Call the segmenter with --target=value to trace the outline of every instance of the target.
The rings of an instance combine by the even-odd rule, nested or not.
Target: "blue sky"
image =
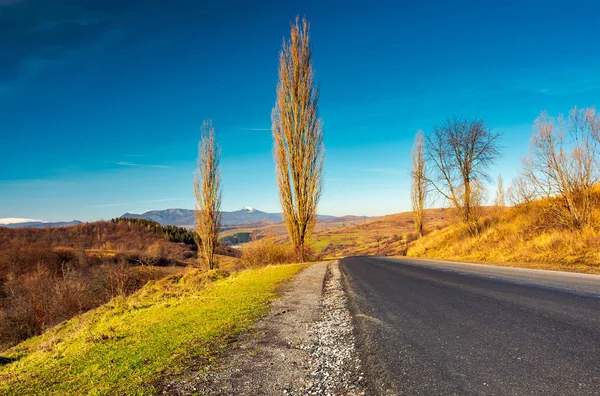
[[[129,212],[193,206],[192,181],[202,120],[212,118],[222,151],[223,210],[235,210],[247,205],[271,212],[279,211],[272,155],[270,114],[275,98],[279,47],[295,15],[306,15],[311,23],[316,76],[321,88],[320,114],[323,120],[326,152],[325,189],[318,212],[326,214],[379,215],[409,210],[409,154],[416,129],[428,130],[451,115],[479,116],[503,134],[504,155],[490,173],[501,173],[507,182],[516,174],[521,156],[526,153],[533,120],[543,109],[555,114],[577,106],[598,106],[600,97],[599,2],[591,1],[288,1],[0,0],[0,172],[0,217],[25,217],[52,220],[105,220]]]

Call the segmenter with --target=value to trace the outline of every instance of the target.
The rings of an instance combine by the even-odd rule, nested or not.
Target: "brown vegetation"
[[[281,205],[291,242],[300,261],[306,261],[306,244],[312,233],[315,225],[317,205],[321,195],[324,155],[322,127],[318,114],[318,89],[314,84],[314,72],[312,66],[312,51],[310,46],[309,25],[304,18],[301,27],[297,18],[292,26],[289,42],[284,41],[280,55],[279,76],[276,105],[272,113],[272,131],[274,139],[274,152]]]
[[[535,200],[536,194],[532,184],[527,181],[523,176],[519,176],[514,178],[510,186],[507,191],[507,195],[509,200],[509,203],[514,206],[529,203]]]
[[[99,222],[61,228],[39,229],[24,228],[20,229],[0,228],[0,350],[41,332],[48,328],[73,316],[98,306],[119,295],[127,295],[137,290],[149,280],[158,279],[170,274],[182,272],[185,262],[196,255],[192,247],[183,243],[173,243],[139,224]]]
[[[276,236],[273,234],[263,234],[256,238],[252,241],[244,245],[241,257],[238,264],[243,268],[259,267],[272,264],[294,263],[297,259],[297,251],[286,237]],[[302,254],[306,261],[317,261],[323,257],[315,253],[311,246],[305,245]]]
[[[220,155],[218,146],[215,137],[214,129],[211,121],[204,121],[201,130],[201,141],[199,145],[198,164],[198,173],[194,183],[194,189],[196,201],[196,214],[197,230],[200,240],[199,251],[209,269],[215,268],[217,264],[216,259],[216,252],[219,242],[219,233],[221,222],[220,208],[221,202],[220,176],[219,165]]]

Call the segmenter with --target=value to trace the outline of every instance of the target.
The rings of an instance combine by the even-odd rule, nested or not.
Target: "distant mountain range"
[[[125,213],[121,218],[140,218],[154,221],[162,225],[172,225],[189,228],[195,227],[195,211],[188,209],[167,209],[165,210],[156,210],[150,211],[140,214]],[[262,223],[266,222],[277,223],[284,221],[282,213],[269,213],[261,211],[251,207],[244,207],[243,209],[229,212],[222,212],[222,225],[226,226],[241,225],[255,223]],[[318,217],[322,219],[327,218],[332,218],[335,216],[329,216],[319,215]]]
[[[171,225],[188,228],[193,228],[195,225],[195,211],[188,209],[168,209],[164,210],[156,210],[145,212],[141,214],[127,213],[123,214],[120,218],[134,218],[152,220],[164,226]],[[230,226],[263,223],[278,223],[283,221],[283,217],[282,213],[269,213],[261,211],[251,207],[244,207],[243,209],[229,212],[222,212],[222,226]],[[26,227],[33,228],[62,227],[82,224],[82,222],[75,220],[67,222],[51,222],[47,221],[21,218],[5,218],[0,220],[0,227],[15,228],[21,228]],[[321,215],[316,216],[321,220],[330,219],[335,219],[335,216]]]

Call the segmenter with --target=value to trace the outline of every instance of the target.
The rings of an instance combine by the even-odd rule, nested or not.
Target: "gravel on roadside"
[[[311,381],[301,394],[332,395],[364,395],[365,384],[364,375],[361,371],[361,364],[356,351],[352,319],[347,306],[347,298],[342,287],[339,266],[337,262],[330,266],[327,272],[324,284],[320,310],[320,317],[312,331],[314,335],[310,349],[312,370],[310,374]]]
[[[268,315],[251,330],[243,334],[217,354],[215,363],[197,362],[182,374],[162,381],[161,390],[163,394],[176,395],[208,394],[213,395],[364,395],[365,382],[355,345],[352,321],[341,282],[341,274],[337,262],[314,264],[302,272],[286,286],[280,299],[274,301]]]

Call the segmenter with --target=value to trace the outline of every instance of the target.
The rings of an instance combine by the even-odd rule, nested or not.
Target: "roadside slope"
[[[496,212],[491,211],[482,222],[480,235],[471,236],[463,224],[456,224],[432,232],[409,245],[407,256],[456,261],[460,261],[520,267],[591,273],[600,273],[600,230],[589,229],[580,231],[574,231],[556,226],[552,226],[553,222],[544,208],[544,201],[537,201],[513,208],[497,208]]]
[[[281,298],[274,302],[269,313],[248,332],[241,334],[230,347],[224,350],[216,356],[216,364],[210,365],[197,364],[184,373],[165,380],[160,387],[165,394],[189,395],[197,393],[215,395],[334,394],[359,395],[362,391],[364,382],[355,348],[352,322],[342,287],[338,262],[313,264],[286,286]]]
[[[15,395],[38,394],[42,391],[47,394],[149,394],[157,392],[153,384],[166,373],[176,373],[185,369],[190,359],[204,359],[209,362],[216,350],[227,343],[230,338],[246,329],[268,310],[268,303],[276,297],[277,290],[282,281],[292,278],[308,265],[291,264],[246,271],[229,276],[222,271],[200,272],[196,271],[182,276],[174,276],[158,282],[151,282],[129,298],[118,298],[101,307],[62,323],[40,336],[26,341],[4,352],[4,362],[15,361],[0,366],[0,394]]]

